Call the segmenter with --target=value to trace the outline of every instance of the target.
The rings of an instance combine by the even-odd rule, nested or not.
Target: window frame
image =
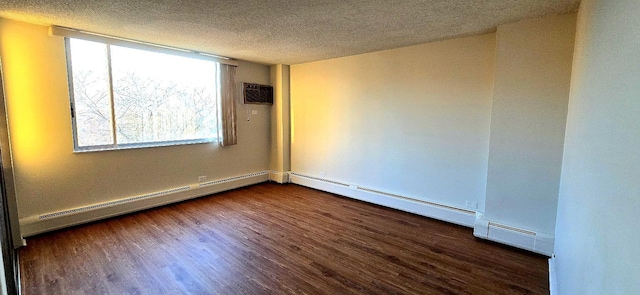
[[[215,71],[216,75],[215,84],[217,90],[215,95],[216,104],[219,104],[220,94],[220,58],[200,53],[150,44],[127,40],[119,39],[110,39],[104,36],[89,35],[89,38],[73,35],[64,37],[69,93],[69,100],[70,106],[74,153],[133,149],[196,144],[213,143],[219,142],[219,129],[215,134],[211,134],[212,137],[195,139],[162,141],[131,143],[117,143],[114,100],[111,57],[110,50],[111,46],[117,46],[184,57],[211,61],[215,62]],[[100,43],[107,45],[108,78],[108,93],[110,102],[111,128],[113,144],[109,144],[86,146],[80,146],[78,142],[78,126],[76,112],[76,105],[73,81],[73,70],[71,60],[71,48],[70,39],[72,38]],[[229,60],[228,64],[234,64],[236,61]],[[215,116],[220,116],[219,111]]]

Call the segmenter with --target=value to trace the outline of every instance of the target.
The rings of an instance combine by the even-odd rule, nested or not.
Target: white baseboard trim
[[[548,261],[549,265],[549,283],[550,295],[556,295],[558,294],[557,287],[557,279],[556,274],[557,276],[556,267],[555,256],[553,253]]]
[[[267,181],[270,177],[270,171],[262,171],[228,178],[193,184],[138,196],[130,197],[74,208],[21,218],[20,222],[21,232],[24,237],[30,236],[63,228],[129,213],[155,207],[208,195]]]
[[[479,212],[476,217],[474,228],[474,236],[484,239],[490,240],[548,256],[552,255],[554,243],[554,235],[540,233],[503,224],[486,219]]]
[[[392,194],[362,187],[357,185],[344,183],[337,181],[290,172],[289,177],[290,182],[296,184],[340,195],[367,202],[408,212],[469,227],[473,227],[475,220],[475,212],[450,206],[420,200],[409,197]]]

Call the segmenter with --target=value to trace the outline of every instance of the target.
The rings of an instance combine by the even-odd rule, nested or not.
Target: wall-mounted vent
[[[191,190],[189,186],[183,186],[185,187],[180,187],[163,191],[156,192],[138,196],[120,199],[112,201],[100,203],[92,205],[80,207],[41,215],[37,218],[41,220],[55,218],[94,210],[119,205],[136,201],[144,199],[152,198],[175,193]]]
[[[486,220],[481,213],[477,213],[474,228],[474,236],[481,238],[490,240],[509,245],[549,256],[553,253],[554,235],[546,234],[532,231]]]
[[[208,186],[220,184],[245,179],[261,176],[265,175],[269,175],[269,171],[261,171],[263,172],[258,172],[244,175],[240,176],[233,177],[217,180],[205,182],[199,184],[199,187],[203,187]]]
[[[89,222],[155,207],[209,195],[241,187],[268,181],[270,171],[261,171],[242,175],[200,183],[187,185],[141,195],[123,198],[105,202],[92,204],[49,213],[24,217],[19,220],[22,234],[26,237],[70,226]]]
[[[273,104],[273,86],[264,85],[249,83],[243,83],[243,88],[244,104]]]
[[[449,222],[469,227],[473,226],[475,218],[475,213],[476,212],[424,200],[363,187],[356,184],[351,184],[329,179],[296,173],[297,172],[289,172],[289,182],[301,185],[347,197],[405,211]]]

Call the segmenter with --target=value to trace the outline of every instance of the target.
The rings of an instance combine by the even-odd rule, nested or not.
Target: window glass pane
[[[75,104],[75,116],[77,140],[78,147],[113,144],[113,140],[111,126],[111,110],[109,93],[107,53],[105,44],[75,39],[69,39],[71,55],[70,61],[73,73],[72,77],[73,89],[73,97]]]
[[[111,56],[117,143],[121,144],[132,143],[148,143],[155,142],[215,138],[217,133],[216,110],[216,63],[214,62],[115,46],[111,46]]]

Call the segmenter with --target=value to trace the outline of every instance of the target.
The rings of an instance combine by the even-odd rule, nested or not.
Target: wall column
[[[572,56],[574,43],[576,14],[556,16],[523,21],[499,26],[497,32],[496,68],[494,86],[494,97],[492,106],[488,168],[484,217],[476,223],[476,236],[484,237],[549,255],[553,249],[556,210],[561,168],[565,126],[570,85]],[[488,222],[519,228],[536,233],[523,236],[516,232],[505,237],[498,233],[494,235],[487,227]]]
[[[271,141],[270,164],[271,173],[270,179],[279,183],[288,183],[288,177],[286,172],[290,171],[290,76],[290,66],[279,64],[271,66],[271,83],[274,88],[274,103],[271,112]]]

